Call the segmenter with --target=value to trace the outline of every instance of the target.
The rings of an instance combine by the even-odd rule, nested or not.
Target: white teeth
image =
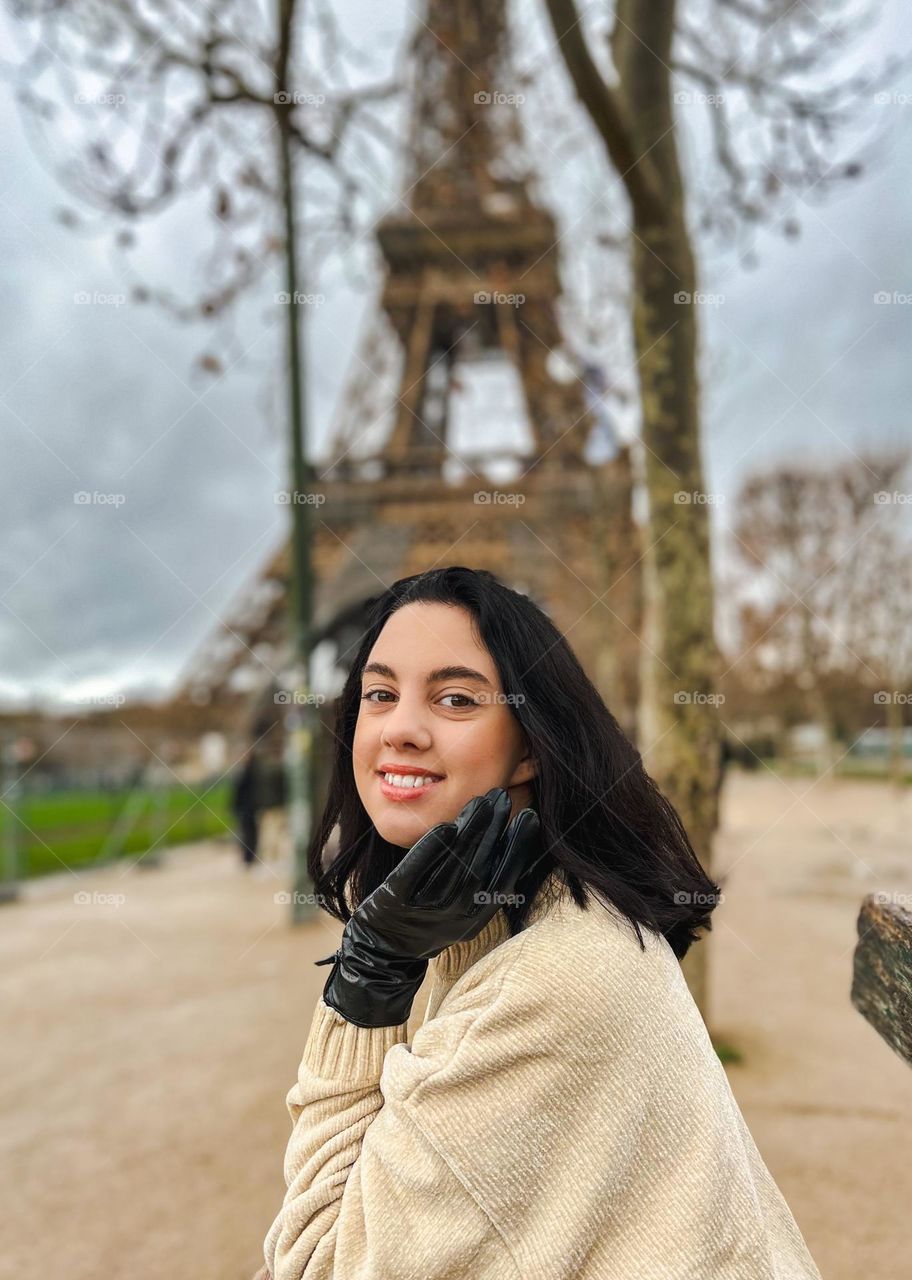
[[[426,776],[408,775],[400,775],[387,773],[382,775],[387,783],[396,786],[406,788],[423,785],[431,781],[437,780]]]

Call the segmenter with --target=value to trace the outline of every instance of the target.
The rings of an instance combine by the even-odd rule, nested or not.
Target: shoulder
[[[509,937],[473,964],[455,983],[441,1007],[441,1013],[498,1008],[504,1017],[522,1012],[532,1027],[537,1016],[555,1024],[565,1034],[590,1029],[594,1018],[603,1026],[661,1017],[672,1007],[686,1005],[690,994],[679,963],[665,937],[641,926],[639,938],[631,921],[590,892],[583,908],[567,892],[517,935]]]
[[[453,985],[435,1016],[417,1029],[410,1044],[394,1044],[385,1057],[380,1087],[393,1116],[407,1118],[495,1222],[522,1223],[534,1191],[545,1205],[560,1202],[577,1152],[596,1141],[600,1185],[605,1192],[620,1182],[648,1116],[647,1096],[653,1087],[656,1041],[661,1032],[650,995],[669,983],[666,953],[678,965],[664,939],[645,940],[645,952],[631,933],[597,903],[584,910],[574,905],[542,916],[477,960]]]
[[[477,960],[451,985],[434,1015],[415,1032],[410,1045],[397,1045],[387,1056],[381,1088],[417,1099],[428,1089],[439,1090],[476,1073],[483,1077],[491,1072],[524,1072],[533,1059],[539,1074],[559,1073],[563,1062],[584,1055],[594,1063],[620,1065],[623,1055],[635,1047],[641,1051],[669,1020],[686,1021],[693,1003],[676,958],[665,938],[643,928],[641,945],[630,922],[593,897],[583,909],[568,895],[535,918],[518,935],[509,936]]]

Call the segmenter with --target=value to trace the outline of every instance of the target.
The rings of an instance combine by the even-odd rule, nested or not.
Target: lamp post
[[[302,348],[304,335],[298,263],[293,152],[290,124],[293,101],[284,89],[294,3],[280,0],[280,14],[286,54],[278,66],[276,104],[285,228],[285,249],[287,312],[288,401],[290,436],[290,471],[291,553],[289,571],[288,623],[291,658],[285,720],[285,766],[287,770],[291,833],[294,851],[294,881],[291,902],[291,923],[296,924],[312,918],[319,910],[313,899],[313,886],[307,867],[307,853],[316,813],[316,773],[314,755],[318,721],[316,702],[311,690],[311,668],[313,597],[312,549],[313,529],[313,469],[307,455],[306,422]]]

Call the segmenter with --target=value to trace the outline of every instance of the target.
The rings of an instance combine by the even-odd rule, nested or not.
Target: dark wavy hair
[[[544,855],[514,886],[519,902],[503,906],[511,935],[521,931],[537,891],[553,871],[559,871],[578,905],[588,910],[592,895],[631,922],[642,949],[641,925],[665,936],[677,957],[682,959],[702,928],[711,929],[710,916],[721,892],[700,864],[677,813],[644,768],[641,755],[621,729],[563,636],[541,608],[525,595],[504,585],[490,571],[451,566],[403,578],[368,602],[368,624],[337,705],[334,752],[326,803],[309,848],[309,871],[323,908],[343,923],[403,857],[402,849],[385,841],[376,830],[357,792],[352,765],[353,740],[359,711],[363,668],[387,618],[406,604],[425,602],[460,606],[471,614],[476,636],[491,655],[506,695],[517,695],[505,703],[521,725],[538,766],[531,803],[540,818]],[[337,823],[339,827],[338,853],[326,867],[323,853]]]

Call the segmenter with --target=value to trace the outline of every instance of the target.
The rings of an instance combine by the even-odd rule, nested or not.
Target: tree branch
[[[556,39],[562,47],[563,57],[578,97],[602,135],[612,163],[624,183],[637,214],[638,222],[661,222],[664,203],[658,176],[649,157],[639,155],[617,93],[606,84],[589,51],[574,0],[545,0]]]

